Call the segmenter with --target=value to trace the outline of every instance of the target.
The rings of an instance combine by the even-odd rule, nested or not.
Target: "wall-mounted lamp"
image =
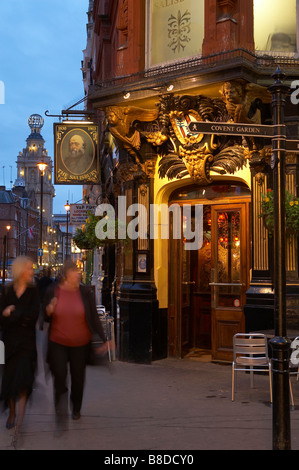
[[[161,85],[157,85],[141,87],[141,88],[132,89],[132,92],[136,92],[148,90],[162,91],[165,90],[168,92],[170,92],[174,89],[174,85],[170,83],[164,83]],[[125,89],[122,93],[123,99],[128,100],[131,96],[131,92],[125,91]]]
[[[166,86],[166,90],[169,92],[170,92],[174,89],[174,85],[172,84],[170,84]]]

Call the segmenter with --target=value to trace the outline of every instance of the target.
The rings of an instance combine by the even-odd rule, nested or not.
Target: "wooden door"
[[[233,334],[244,331],[244,317],[243,310],[249,278],[249,219],[248,215],[249,205],[245,203],[238,204],[220,205],[212,206],[211,215],[212,222],[211,241],[212,246],[211,255],[211,297],[212,301],[211,310],[212,338],[212,359],[220,361],[232,361]]]

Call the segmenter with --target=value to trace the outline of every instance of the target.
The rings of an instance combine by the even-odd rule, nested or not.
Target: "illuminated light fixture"
[[[38,167],[42,175],[43,173],[44,175],[44,172],[47,166],[47,164],[43,162],[41,162],[37,164]]]
[[[159,85],[147,86],[139,88],[134,89],[131,91],[136,92],[142,91],[149,90],[161,91],[166,89],[167,92],[171,92],[174,88],[174,85],[172,84],[165,83],[161,85]],[[131,92],[127,91],[124,90],[122,93],[123,99],[128,100],[131,96]]]
[[[67,202],[64,206],[65,210],[68,212],[70,209],[70,205],[68,201]]]
[[[43,206],[43,183],[45,171],[48,165],[44,162],[43,157],[44,159],[44,154],[42,157],[42,161],[38,163],[37,164],[38,167],[40,171],[41,177],[40,201],[40,247],[39,245],[40,251],[40,266],[42,266],[43,254],[42,250],[43,244],[43,211],[44,213]]]
[[[66,234],[66,253],[65,251],[66,259],[68,256],[68,247],[69,229],[69,212],[71,207],[68,201],[67,202],[64,206],[65,209],[67,213],[67,217]]]

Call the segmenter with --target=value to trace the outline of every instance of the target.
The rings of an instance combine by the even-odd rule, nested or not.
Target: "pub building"
[[[271,163],[273,130],[272,96],[268,88],[276,81],[273,76],[278,68],[284,73],[283,83],[291,87],[299,76],[298,40],[299,2],[295,0],[151,0],[89,1],[87,32],[88,37],[82,65],[86,109],[100,126],[99,159],[101,179],[100,185],[85,185],[84,192],[91,202],[112,204],[118,215],[120,195],[128,208],[133,204],[140,204],[146,209],[147,219],[135,227],[143,236],[107,245],[103,259],[104,279],[103,298],[115,318],[118,356],[120,360],[144,363],[167,357],[181,358],[203,353],[210,355],[212,361],[232,361],[232,340],[235,333],[274,329],[273,254],[273,237],[269,216],[262,217],[262,202],[270,199],[273,183]],[[287,328],[299,331],[298,236],[294,230],[286,235],[287,307]],[[298,140],[299,111],[295,86],[287,97],[284,112],[288,139]],[[295,197],[298,191],[297,151],[286,151],[286,190]],[[163,232],[168,226],[161,213],[153,220],[151,209],[154,205],[176,206],[177,212],[169,211],[169,237]],[[192,232],[197,234],[198,241],[190,250]],[[135,214],[127,215],[127,225],[134,219]]]

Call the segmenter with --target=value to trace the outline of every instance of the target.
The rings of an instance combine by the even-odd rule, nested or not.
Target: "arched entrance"
[[[245,296],[249,283],[250,257],[250,226],[249,207],[251,199],[250,191],[246,186],[239,185],[235,184],[215,184],[204,188],[194,187],[181,188],[172,194],[168,204],[191,205],[191,215],[195,217],[195,204],[203,205],[202,228],[202,242],[197,250],[186,250],[184,246],[186,240],[170,237],[169,248],[169,297],[168,320],[168,356],[183,357],[195,350],[204,350],[212,354],[212,360],[223,361],[232,361],[232,338],[235,333],[244,331],[244,312]],[[184,223],[182,214],[182,228]]]

